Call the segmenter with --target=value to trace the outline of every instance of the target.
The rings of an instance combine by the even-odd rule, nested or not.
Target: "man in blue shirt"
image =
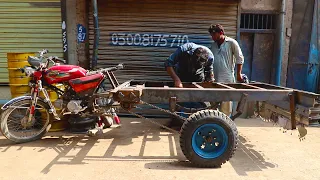
[[[166,70],[170,76],[174,81],[176,87],[183,87],[182,82],[201,82],[206,81],[210,82],[214,81],[213,74],[213,64],[214,58],[212,53],[210,49],[204,46],[193,43],[186,43],[178,48],[175,52],[168,57],[165,64]]]
[[[214,81],[213,70],[213,65],[214,57],[210,49],[204,46],[193,43],[186,43],[178,48],[175,52],[168,57],[165,63],[166,70],[174,82],[175,87],[183,88],[182,82],[204,82],[202,81],[212,82]],[[204,103],[200,102],[180,102],[176,105],[188,108],[202,108],[208,106]],[[174,118],[172,118],[168,125],[170,127],[180,127],[182,122]],[[177,111],[183,111],[178,108]]]

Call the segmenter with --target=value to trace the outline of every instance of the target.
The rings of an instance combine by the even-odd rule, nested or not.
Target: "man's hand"
[[[174,81],[175,85],[175,87],[182,88],[183,88],[183,86],[180,80],[181,79],[178,79]]]
[[[237,78],[238,83],[239,82],[243,82],[243,78],[242,78],[241,74],[239,75],[238,73]]]
[[[175,86],[176,87],[182,88],[183,86],[180,79],[176,74],[173,68],[171,67],[167,67],[167,71],[171,78],[174,80]]]
[[[206,80],[203,82],[207,82],[212,83],[216,80],[214,79],[209,79],[211,80]]]

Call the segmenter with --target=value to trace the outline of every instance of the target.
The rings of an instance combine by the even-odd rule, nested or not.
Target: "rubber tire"
[[[49,121],[46,127],[46,128],[42,129],[44,130],[38,134],[38,135],[31,138],[16,138],[10,135],[10,133],[9,133],[6,121],[4,121],[4,117],[12,110],[9,108],[1,112],[0,126],[0,130],[3,135],[4,136],[8,139],[16,143],[24,143],[34,141],[42,138],[48,131],[48,126],[51,125],[53,119],[51,113],[49,113]],[[25,104],[26,102],[30,103],[32,101],[28,100],[23,100],[14,103],[11,105],[19,106],[17,105]],[[48,110],[50,108],[48,104],[39,99],[37,103],[38,104],[40,104]]]
[[[219,111],[215,110],[203,110],[195,113],[191,115],[188,119],[183,125],[181,130],[180,139],[180,146],[182,151],[185,156],[191,163],[197,167],[210,168],[219,167],[223,164],[227,162],[234,154],[239,142],[238,132],[235,123],[227,116],[223,113]],[[228,136],[228,144],[226,149],[224,153],[218,157],[213,159],[205,159],[201,157],[193,150],[192,145],[192,138],[193,134],[197,128],[203,125],[209,123],[218,124],[225,130]]]
[[[184,121],[183,119],[177,117],[173,117],[171,121],[171,124],[170,125],[174,127],[174,126],[178,126],[181,127],[183,125]],[[209,108],[209,105],[208,104],[203,102],[199,102],[199,105],[203,106],[201,107],[204,108]],[[179,105],[181,106],[185,108],[183,105]],[[188,112],[186,113],[190,113],[192,112]],[[177,109],[176,110],[177,112]]]

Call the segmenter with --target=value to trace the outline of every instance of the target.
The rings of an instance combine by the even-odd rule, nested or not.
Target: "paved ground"
[[[220,168],[210,169],[193,168],[186,161],[180,150],[178,137],[171,134],[150,123],[142,124],[139,119],[127,118],[122,118],[123,126],[109,129],[107,133],[97,138],[90,138],[83,136],[71,136],[66,134],[60,138],[61,133],[51,133],[43,139],[35,142],[17,145],[12,144],[1,136],[0,141],[0,179],[17,179],[21,180],[34,179],[127,179],[143,179],[147,180],[152,179],[218,179],[273,179],[288,179],[307,180],[320,179],[320,134],[320,128],[308,128],[308,134],[305,141],[299,142],[297,131],[284,133],[271,124],[255,119],[241,119],[237,120],[241,143],[234,157]]]

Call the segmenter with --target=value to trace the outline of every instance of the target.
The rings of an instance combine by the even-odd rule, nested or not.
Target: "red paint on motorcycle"
[[[37,71],[33,73],[33,75],[35,79],[36,80],[40,80],[42,76],[42,72],[38,71]]]
[[[87,71],[81,67],[73,65],[61,65],[57,66],[54,66],[49,68],[45,73],[44,77],[46,81],[48,84],[52,84],[59,83],[71,80],[72,79],[83,77],[85,77]]]
[[[95,88],[100,84],[104,77],[105,76],[101,73],[97,73],[99,74],[96,74],[84,77],[73,79],[69,81],[69,82],[71,86],[77,93],[90,89]]]
[[[118,124],[122,123],[121,122],[120,119],[117,114],[114,113],[113,117],[114,115],[114,121]]]
[[[33,105],[32,105],[30,110],[30,114],[33,115],[34,115],[35,110],[35,106]]]

